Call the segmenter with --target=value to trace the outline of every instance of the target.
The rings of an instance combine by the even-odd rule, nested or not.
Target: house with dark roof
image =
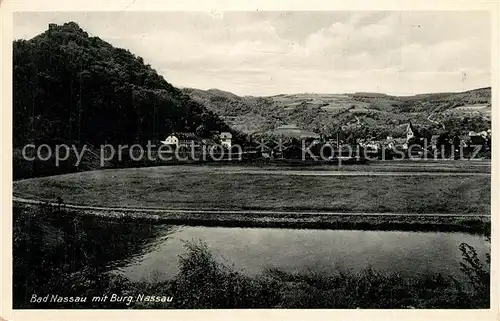
[[[221,133],[219,136],[222,147],[223,146],[229,149],[231,149],[232,143],[231,145],[232,139],[232,134],[229,132],[221,132]]]
[[[486,141],[486,138],[481,135],[476,135],[478,134],[470,135],[469,133],[468,138],[466,141],[467,142],[469,146],[484,145],[485,145]]]
[[[216,145],[216,143],[214,139],[213,139],[207,138],[209,139],[202,139],[201,141],[203,145],[208,146],[212,146]]]
[[[193,133],[187,132],[178,132],[170,134],[164,141],[161,141],[161,143],[167,145],[174,146],[177,148],[180,146],[200,146],[202,143],[202,139],[197,136]]]
[[[415,138],[421,138],[421,136],[417,129],[416,129],[410,121],[407,126],[406,133],[407,139],[407,143],[410,139]]]

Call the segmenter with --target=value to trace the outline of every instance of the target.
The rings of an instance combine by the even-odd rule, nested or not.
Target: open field
[[[299,169],[302,171],[353,172],[359,173],[364,172],[372,173],[381,172],[418,173],[440,173],[444,174],[453,173],[480,173],[491,174],[491,162],[488,160],[473,160],[469,161],[453,160],[394,160],[386,161],[378,160],[370,161],[369,164],[354,164],[344,165],[330,164],[315,165],[298,162],[294,164],[286,161],[279,162],[279,160],[274,163],[265,164],[264,168],[267,170],[294,170]],[[260,168],[254,164],[250,164],[246,167],[255,168]],[[220,166],[218,163],[214,163],[207,166]]]
[[[91,206],[201,210],[206,209],[248,210],[307,211],[323,211],[353,213],[403,213],[422,214],[427,213],[446,214],[490,214],[490,176],[484,173],[469,174],[451,173],[448,177],[438,172],[439,176],[425,175],[417,172],[399,176],[389,174],[373,176],[369,174],[344,176],[322,175],[298,171],[300,175],[290,175],[285,169],[273,174],[273,170],[254,171],[237,167],[228,168],[205,166],[166,166],[160,167],[103,170],[55,176],[20,181],[14,182],[14,196],[29,199]]]
[[[455,116],[459,116],[457,117],[463,116],[467,117],[468,116],[480,115],[484,117],[489,118],[491,117],[492,110],[490,105],[484,104],[473,104],[475,105],[470,105],[462,106],[451,109],[445,111],[442,115]]]

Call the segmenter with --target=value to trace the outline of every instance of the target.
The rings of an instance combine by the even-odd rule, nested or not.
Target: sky
[[[377,92],[400,95],[434,92],[463,91],[491,85],[491,29],[489,12],[483,11],[346,11],[283,12],[250,11],[246,12],[72,12],[24,12],[14,14],[14,39],[28,39],[48,29],[48,24],[74,21],[92,36],[97,36],[115,46],[124,48],[141,57],[169,82],[175,86],[205,89],[215,88],[243,95],[270,95],[292,93],[326,93]]]

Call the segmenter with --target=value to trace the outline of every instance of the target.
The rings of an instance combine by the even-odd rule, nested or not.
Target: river
[[[202,241],[206,243],[213,254],[220,260],[247,274],[254,275],[268,268],[277,268],[291,272],[311,272],[329,274],[341,270],[357,272],[368,267],[378,270],[396,272],[405,275],[436,273],[461,278],[460,263],[462,257],[458,246],[464,242],[476,248],[483,259],[490,246],[482,236],[463,233],[342,230],[307,230],[260,228],[180,227],[176,227],[174,232],[143,254],[139,255],[130,263],[116,270],[133,280],[164,279],[172,278],[178,271],[177,267],[178,255],[184,252],[183,241]]]
[[[92,268],[98,271],[119,273],[134,281],[139,280],[153,281],[172,278],[178,271],[178,256],[185,252],[184,241],[204,241],[216,258],[250,275],[254,275],[268,268],[278,268],[292,272],[305,272],[332,273],[339,270],[359,271],[368,267],[383,271],[397,272],[406,275],[437,273],[458,278],[463,277],[460,267],[461,255],[459,245],[464,242],[474,247],[482,260],[490,249],[490,244],[482,235],[464,233],[431,232],[289,229],[256,228],[198,227],[176,226],[148,223],[110,221],[95,217],[81,217],[65,216],[51,217],[39,215],[33,216],[17,214],[14,221],[14,283],[23,284],[35,271],[53,271],[35,279],[41,283],[47,281],[59,272],[69,271],[73,272],[86,268]]]

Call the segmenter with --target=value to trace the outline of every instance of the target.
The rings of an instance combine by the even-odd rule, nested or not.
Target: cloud
[[[409,71],[451,72],[463,69],[474,69],[488,71],[490,67],[489,53],[490,49],[488,45],[482,42],[477,36],[458,40],[445,41],[431,45],[423,45],[419,43],[414,43],[404,46],[399,50],[402,57],[402,70]]]
[[[117,13],[25,13],[15,15],[15,37],[31,37],[45,30],[49,22],[61,23],[72,20],[78,23],[92,35],[98,36],[116,46],[127,48],[143,58],[175,85],[187,87],[218,88],[241,94],[272,94],[296,92],[327,92],[372,91],[411,93],[461,90],[490,85],[490,18],[487,12],[394,12],[227,12],[216,15],[207,12]]]

